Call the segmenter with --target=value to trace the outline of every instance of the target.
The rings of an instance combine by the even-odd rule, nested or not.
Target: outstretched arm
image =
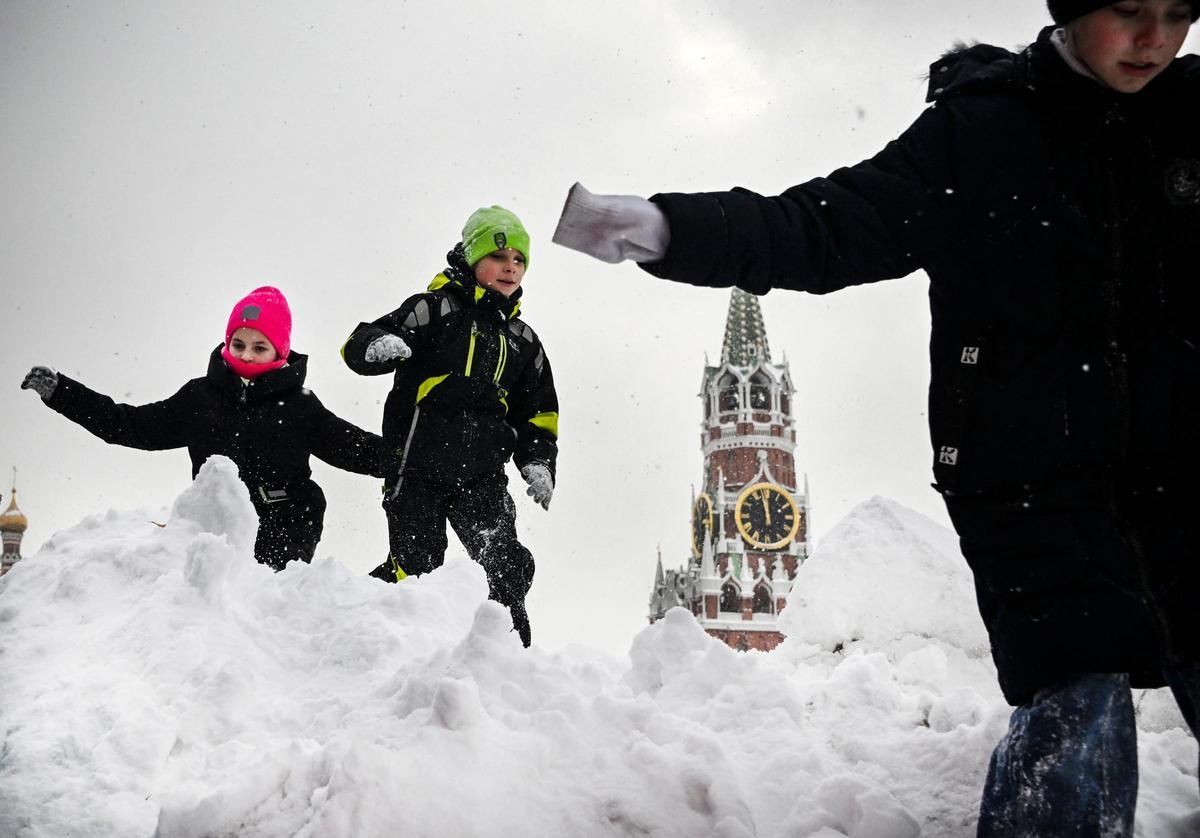
[[[196,414],[191,407],[191,383],[184,385],[177,393],[165,400],[141,406],[115,403],[110,397],[95,392],[60,372],[56,377],[56,385],[44,400],[48,406],[108,443],[146,450],[161,450],[182,447],[188,443],[189,417]]]
[[[904,276],[923,266],[947,238],[954,182],[953,167],[949,160],[955,121],[948,108],[930,108],[902,135],[871,159],[792,188],[777,197],[767,197],[739,188],[726,192],[657,194],[647,201],[629,196],[594,196],[577,186],[571,190],[554,241],[608,261],[634,257],[651,274],[697,285],[719,287],[735,285],[758,295],[777,287],[821,294],[851,285]],[[662,218],[646,208],[653,205]]]
[[[316,419],[311,428],[308,441],[311,453],[323,461],[335,467],[356,473],[383,478],[383,439],[378,435],[364,430],[331,413],[310,390],[308,397],[313,400]]]

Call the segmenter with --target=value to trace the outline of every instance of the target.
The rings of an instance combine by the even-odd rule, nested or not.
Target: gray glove
[[[548,509],[554,489],[554,482],[548,467],[542,463],[529,463],[520,469],[521,476],[530,485],[526,493],[545,509]]]
[[[577,183],[571,187],[552,240],[556,243],[610,263],[632,260],[639,262],[658,262],[665,256],[670,239],[670,231],[666,217],[658,206],[644,198],[626,195],[595,195]]]
[[[58,374],[53,368],[45,366],[33,366],[21,384],[21,389],[30,389],[36,392],[44,401],[50,398],[56,389],[58,382]]]
[[[365,350],[364,357],[367,362],[384,362],[396,359],[408,359],[411,355],[411,349],[400,337],[390,334],[385,334],[373,340]]]

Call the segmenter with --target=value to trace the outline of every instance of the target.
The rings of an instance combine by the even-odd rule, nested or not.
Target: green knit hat
[[[476,210],[468,219],[462,231],[462,241],[467,262],[473,267],[483,257],[494,251],[510,247],[522,253],[528,267],[529,259],[529,236],[521,222],[513,213],[497,205]]]

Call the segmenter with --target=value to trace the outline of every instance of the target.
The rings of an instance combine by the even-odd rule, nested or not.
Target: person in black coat
[[[511,456],[528,485],[527,493],[547,510],[555,485],[558,425],[558,404],[551,368],[540,339],[519,314],[530,239],[518,217],[496,205],[478,210],[466,221],[462,240],[447,254],[448,266],[433,279],[426,292],[409,297],[399,308],[369,323],[359,323],[343,347],[343,359],[352,370],[363,375],[394,374],[393,386],[385,405],[383,426],[386,454],[384,507],[389,527],[390,555],[370,575],[391,582],[430,571],[443,564],[448,520],[472,558],[485,568],[492,598],[510,609],[515,629],[527,647],[532,638],[525,602],[534,574],[534,559],[516,536],[514,503],[508,492],[504,466]]]
[[[1004,695],[1019,708],[993,760],[979,826],[981,835],[1128,835],[1136,796],[1136,745],[1129,685],[1171,686],[1193,732],[1200,703],[1200,526],[1190,508],[1190,486],[1200,462],[1200,289],[1195,249],[1200,231],[1200,58],[1177,56],[1200,5],[1179,0],[1055,1],[1050,4],[1055,23],[1019,54],[983,44],[956,49],[931,65],[927,108],[910,128],[870,159],[767,198],[746,190],[640,197],[592,195],[577,184],[569,196],[554,240],[610,262],[633,259],[653,275],[703,286],[736,286],[760,295],[775,287],[821,293],[925,270],[929,276],[932,321],[929,411],[934,474],[971,569]],[[1100,776],[1119,780],[1101,790]]]
[[[47,405],[108,443],[148,450],[188,447],[194,478],[209,456],[224,455],[235,463],[260,519],[254,552],[256,560],[279,571],[292,560],[310,562],[322,532],[326,502],[320,487],[311,479],[310,454],[336,467],[365,475],[382,476],[382,438],[333,415],[305,385],[307,356],[290,350],[291,315],[285,297],[275,288],[262,286],[237,303],[227,324],[226,341],[211,352],[206,376],[190,380],[166,400],[140,406],[121,404],[46,366],[34,367],[21,386],[39,393]]]

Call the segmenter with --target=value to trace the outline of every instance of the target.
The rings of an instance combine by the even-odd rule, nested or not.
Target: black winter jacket
[[[558,404],[551,368],[542,344],[533,329],[519,317],[521,290],[508,298],[478,285],[458,246],[448,254],[449,266],[435,277],[426,292],[410,297],[396,310],[370,323],[359,323],[342,349],[347,366],[361,375],[394,374],[394,384],[385,404],[383,431],[388,461],[387,479],[391,485],[404,473],[418,472],[427,480],[454,483],[502,469],[511,455],[519,468],[533,462],[544,463],[554,475],[557,452]],[[412,357],[403,361],[367,362],[364,355],[371,342],[385,334],[399,335],[411,348]]]
[[[951,491],[1018,494],[1109,478],[1114,463],[1160,478],[1181,453],[1169,440],[1186,441],[1192,457],[1197,444],[1194,398],[1186,392],[1196,380],[1200,339],[1195,248],[1200,230],[1200,59],[1187,55],[1137,95],[1118,94],[1071,71],[1056,54],[1047,32],[1020,55],[982,44],[948,56],[931,67],[930,109],[876,157],[768,198],[740,189],[725,193],[654,195],[673,231],[666,259],[644,268],[657,275],[700,285],[741,287],[758,295],[778,287],[824,294],[846,286],[900,277],[922,268],[929,274],[932,316],[930,418],[937,483]]]
[[[335,416],[304,386],[307,356],[292,351],[287,365],[244,384],[223,360],[218,346],[210,356],[207,375],[186,382],[176,393],[165,400],[141,406],[118,404],[63,374],[47,405],[109,443],[147,450],[188,447],[194,477],[210,455],[223,455],[233,460],[260,516],[304,504],[323,510],[324,503],[320,488],[311,479],[310,454],[340,469],[381,477],[382,439]]]
[[[1200,58],[1183,56],[1138,94],[1120,94],[1071,70],[1056,53],[1049,28],[1019,55],[982,44],[951,53],[931,66],[927,111],[874,158],[767,198],[747,191],[653,196],[668,218],[672,240],[663,262],[642,266],[658,276],[709,286],[735,285],[760,295],[775,287],[821,293],[925,270],[929,276],[932,319],[929,413],[937,486],[948,498],[1037,509],[1104,509],[1116,498],[1151,495],[1179,507],[1200,462],[1200,291]],[[1139,653],[1149,666],[1198,652],[1195,608],[1158,608],[1155,600],[1171,586],[1198,595],[1195,547],[1126,562],[1111,587],[1129,596],[1096,595],[1081,588],[1086,565],[1063,575],[1032,567],[1018,580],[1009,575],[1014,555],[1027,555],[1019,543],[993,562],[973,561],[981,603],[1010,697],[1022,697],[1053,674],[1053,664],[1029,679],[1016,670],[1040,654],[1069,658],[1078,648],[1093,671],[1132,669]],[[1113,612],[1149,602],[1172,639],[1138,624],[1108,657],[1082,654],[1091,630],[1136,622]],[[1046,550],[1050,539],[1031,526],[1025,546]],[[1181,545],[1189,539],[1163,536],[1154,543]],[[1042,626],[1014,640],[1029,619]]]

